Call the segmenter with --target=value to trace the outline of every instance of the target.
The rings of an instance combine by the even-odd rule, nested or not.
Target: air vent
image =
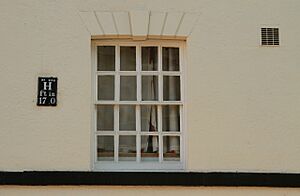
[[[261,45],[266,46],[278,46],[279,44],[279,28],[261,28]]]

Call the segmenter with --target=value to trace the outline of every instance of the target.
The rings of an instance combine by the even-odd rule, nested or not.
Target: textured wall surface
[[[90,52],[91,36],[80,17],[80,11],[131,11],[194,12],[199,13],[199,18],[187,40],[186,95],[187,100],[186,105],[186,145],[187,171],[252,171],[299,172],[300,168],[300,57],[299,18],[300,2],[296,0],[184,0],[155,0],[151,1],[141,0],[122,1],[92,0],[66,0],[62,1],[42,0],[0,0],[0,7],[0,146],[0,171],[43,170],[91,170],[91,111],[92,105],[91,88],[91,56]],[[37,76],[58,76],[58,106],[51,108],[36,107]],[[280,28],[280,47],[260,47],[260,26],[276,26]],[[213,189],[191,189],[195,195],[225,195]],[[284,195],[286,190],[276,190],[262,189],[255,195]],[[6,187],[4,191],[12,195],[21,192],[23,188]],[[244,189],[226,189],[228,195],[237,195]],[[23,195],[34,195],[35,190],[26,187]],[[253,195],[250,189],[242,195]],[[61,188],[67,193],[73,190]],[[293,189],[289,195],[297,195]],[[104,189],[110,194],[111,188]],[[75,196],[86,189],[82,188]],[[161,193],[168,191],[162,188]],[[152,195],[150,189],[146,193]],[[98,194],[96,189],[92,194]],[[49,189],[56,193],[56,189]],[[132,194],[137,194],[134,189]]]
[[[170,194],[176,196],[181,196],[187,194],[191,196],[254,196],[296,196],[300,194],[300,189],[287,189],[253,188],[213,188],[181,187],[118,187],[111,187],[107,186],[101,187],[92,186],[68,187],[54,187],[50,186],[44,187],[28,187],[8,186],[4,186],[0,191],[0,195],[6,195],[13,196],[17,195],[28,196],[37,196],[41,195],[60,196],[70,195],[75,196],[87,195],[91,196],[106,195],[112,196],[119,195],[125,195],[138,196],[142,194],[146,196],[161,195],[166,195]]]

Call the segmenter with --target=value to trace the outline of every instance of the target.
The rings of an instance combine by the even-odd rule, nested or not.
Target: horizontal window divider
[[[148,136],[151,135],[149,136],[153,135],[158,136],[159,134],[159,132],[155,131],[157,132],[150,132],[142,131],[141,130],[140,135],[144,136]]]
[[[162,135],[165,136],[181,136],[182,135],[181,132],[175,132],[171,131],[173,132],[162,131]]]
[[[97,131],[94,133],[98,136],[107,135],[114,135],[115,133],[115,131]]]
[[[97,71],[97,75],[99,76],[100,75],[116,75],[116,72],[114,71]]]
[[[169,76],[167,75],[174,76],[180,76],[183,74],[179,71],[164,71],[160,72],[165,76]]]
[[[126,130],[122,131],[124,130],[120,130],[116,132],[120,135],[134,135],[134,137],[137,133],[137,131],[135,130]]]
[[[117,71],[116,73],[122,76],[137,76],[137,73],[139,72],[135,71]]]
[[[141,74],[143,76],[153,76],[151,75],[157,76],[161,73],[157,71],[142,71]]]

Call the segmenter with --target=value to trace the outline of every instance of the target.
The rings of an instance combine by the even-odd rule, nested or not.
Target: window
[[[95,87],[94,95],[95,100],[94,153],[95,170],[174,170],[183,169],[184,163],[184,158],[183,153],[184,149],[183,128],[184,105],[183,98],[183,50],[184,42],[180,41],[176,42],[162,41],[158,43],[153,41],[139,42],[111,41],[93,42],[94,81]]]
[[[278,46],[279,44],[279,28],[261,28],[261,45],[266,46]]]

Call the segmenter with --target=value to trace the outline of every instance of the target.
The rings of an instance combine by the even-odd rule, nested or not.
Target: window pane
[[[114,109],[112,105],[102,105],[97,107],[97,131],[113,131],[114,129]]]
[[[157,71],[158,57],[158,51],[157,47],[142,47],[142,71]]]
[[[123,130],[128,131],[135,131],[136,129],[136,114],[135,105],[120,105],[119,112],[119,128],[121,132]]]
[[[114,76],[98,76],[98,100],[114,100]]]
[[[97,49],[98,53],[97,54],[98,59],[97,66],[97,70],[100,71],[114,71],[115,69],[115,46],[98,46]]]
[[[159,148],[158,136],[154,136],[150,135],[152,136],[141,136],[141,160],[144,161],[158,161],[159,153],[158,154]]]
[[[180,94],[180,76],[164,76],[163,79],[163,97],[164,101],[180,101],[181,97]]]
[[[162,130],[167,132],[172,131],[179,132],[180,130],[180,115],[179,106],[177,105],[169,105],[165,106],[162,106],[162,123],[163,125]]]
[[[156,76],[142,76],[142,100],[145,101],[149,101],[158,100],[158,77]]]
[[[178,136],[164,136],[163,139],[163,160],[166,161],[179,161],[180,159],[180,137]]]
[[[135,71],[136,69],[136,47],[132,46],[121,46],[120,49],[120,70],[123,71]]]
[[[119,137],[119,161],[135,161],[136,159],[136,136],[128,136],[122,135],[120,136]]]
[[[123,101],[135,101],[136,99],[136,90],[137,86],[136,81],[136,76],[121,76],[120,83],[121,81],[120,96],[120,100]]]
[[[112,136],[97,136],[97,160],[100,161],[113,161],[114,159],[114,137]]]
[[[162,59],[163,71],[179,71],[179,48],[171,47],[163,47],[162,50]]]
[[[157,110],[157,106],[151,105],[142,105],[141,108],[141,131],[152,132],[156,132],[158,131]]]

